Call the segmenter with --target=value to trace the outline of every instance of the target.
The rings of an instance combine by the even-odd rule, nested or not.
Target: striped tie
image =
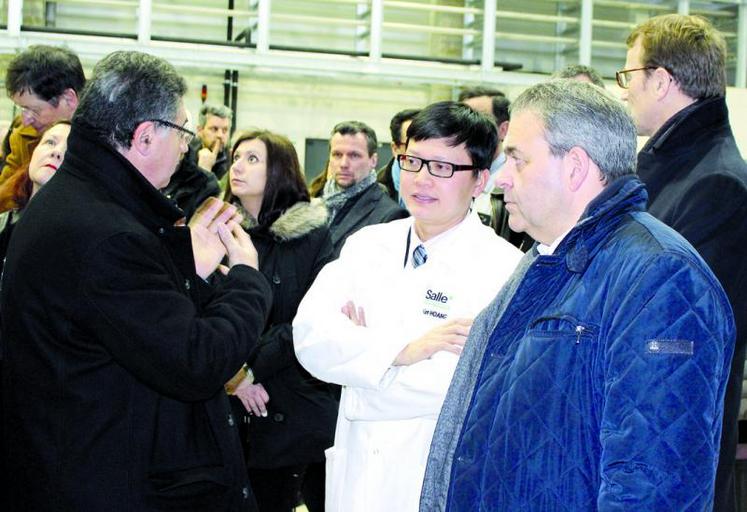
[[[425,263],[427,260],[428,255],[427,255],[425,247],[421,244],[416,247],[413,252],[413,259],[412,263],[414,268],[416,268]]]

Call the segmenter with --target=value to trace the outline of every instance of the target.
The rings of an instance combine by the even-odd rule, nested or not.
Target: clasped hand
[[[193,252],[197,274],[204,279],[217,269],[223,257],[228,256],[228,267],[221,266],[221,270],[225,273],[231,267],[238,264],[244,264],[258,269],[258,259],[257,252],[249,236],[240,225],[242,218],[235,207],[216,198],[210,197],[200,205],[188,224],[190,230]]]

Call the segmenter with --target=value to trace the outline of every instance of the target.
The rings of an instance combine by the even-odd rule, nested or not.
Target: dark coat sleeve
[[[199,308],[190,296],[189,291],[198,277],[194,274],[187,276],[183,283],[174,278],[178,275],[164,248],[156,242],[126,233],[110,237],[83,258],[86,269],[84,278],[80,284],[84,305],[80,322],[99,339],[113,359],[139,379],[160,393],[182,401],[204,400],[214,395],[239,369],[256,343],[264,326],[271,302],[271,289],[263,275],[247,266],[235,266]]]
[[[285,322],[271,326],[262,336],[259,345],[248,362],[253,371],[256,381],[260,383],[272,378],[279,372],[297,363],[293,343],[291,317]],[[297,310],[300,300],[310,287],[322,267],[332,259],[333,248],[328,228],[317,230],[309,235],[310,243],[307,244],[309,251],[304,250],[299,253],[313,263],[306,274],[298,277],[301,290],[291,306],[293,313]],[[290,299],[287,297],[276,297],[275,301],[284,301]]]
[[[610,294],[621,299],[615,303],[615,314],[608,328],[603,358],[598,368],[602,375],[603,389],[597,390],[603,398],[600,409],[601,484],[597,504],[600,511],[629,510],[633,507],[643,510],[705,510],[711,506],[716,459],[718,455],[723,393],[734,344],[734,326],[726,298],[710,276],[678,257],[663,257],[650,264],[633,283],[619,283],[627,290]]]

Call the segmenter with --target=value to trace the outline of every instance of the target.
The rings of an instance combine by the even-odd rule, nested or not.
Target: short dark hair
[[[391,141],[396,144],[400,144],[405,142],[401,140],[401,131],[403,123],[407,121],[411,121],[420,111],[420,109],[405,109],[395,114],[392,118],[390,124]]]
[[[592,84],[593,84],[604,89],[605,85],[601,75],[593,68],[589,66],[578,64],[571,64],[553,74],[551,78],[568,78],[572,79],[582,75],[588,78]]]
[[[411,140],[417,141],[443,138],[448,139],[449,145],[453,147],[464,144],[475,168],[473,174],[477,176],[480,170],[490,168],[498,142],[498,135],[495,123],[485,115],[462,103],[450,101],[441,101],[430,105],[421,111],[413,120],[407,131],[407,144]]]
[[[300,201],[310,201],[309,194],[295,148],[288,137],[265,130],[254,130],[240,133],[235,137],[231,152],[232,158],[235,151],[241,143],[251,140],[261,140],[265,145],[267,151],[266,174],[266,183],[261,206],[257,221],[261,226],[269,226],[288,208]],[[231,191],[230,180],[225,195],[225,201],[231,201],[234,197]]]
[[[83,90],[85,83],[85,76],[78,56],[67,48],[42,45],[33,45],[13,58],[9,64],[5,79],[5,85],[8,96],[12,96],[19,93],[31,93],[55,106],[58,97],[67,89],[72,89],[79,94]]]
[[[368,154],[370,156],[376,153],[378,146],[378,140],[375,132],[371,127],[364,123],[359,121],[347,121],[336,124],[331,133],[331,137],[338,133],[342,135],[354,135],[361,133],[366,137]]]
[[[175,122],[182,96],[186,91],[186,83],[171,64],[160,58],[136,51],[117,51],[106,56],[95,66],[92,77],[83,93],[73,118],[73,125],[81,124],[85,125],[99,136],[117,148],[129,149],[134,132],[138,125],[147,120],[158,119]]]
[[[497,125],[510,120],[510,102],[503,92],[494,88],[479,86],[463,89],[459,95],[459,102],[463,102],[466,100],[483,96],[491,98],[492,102],[492,114]]]

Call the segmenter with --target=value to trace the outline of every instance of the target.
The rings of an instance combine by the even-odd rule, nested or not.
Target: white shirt
[[[522,253],[481,224],[476,214],[470,214],[459,225],[425,243],[428,256],[427,262],[417,268],[412,267],[412,252],[419,243],[411,218],[365,227],[347,239],[339,259],[325,266],[300,305],[293,326],[296,353],[301,364],[318,379],[343,385],[334,447],[327,451],[327,512],[416,511],[429,447],[436,421],[458,359],[453,353],[439,352],[427,360],[408,366],[392,366],[393,360],[405,346],[436,326],[456,318],[473,318],[492,299],[511,273]],[[349,299],[364,309],[367,326],[356,326],[339,310]],[[494,269],[493,279],[486,279],[486,268]]]

